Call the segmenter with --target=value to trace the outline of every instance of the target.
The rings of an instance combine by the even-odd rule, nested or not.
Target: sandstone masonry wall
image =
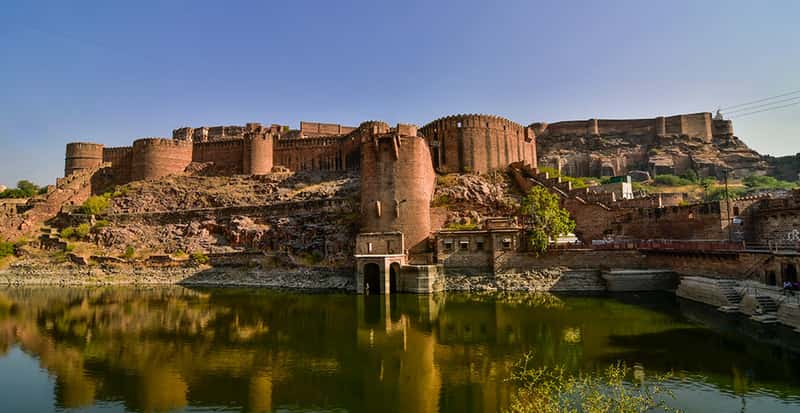
[[[131,178],[135,180],[154,179],[168,175],[182,173],[185,169],[192,161],[192,146],[191,142],[159,138],[146,138],[134,141],[132,152],[132,174]]]
[[[77,142],[67,144],[66,150],[65,169],[65,176],[68,176],[76,172],[91,169],[100,166],[103,162],[103,145],[93,143]]]
[[[419,131],[427,140],[432,150],[434,167],[442,173],[461,172],[485,173],[494,170],[503,169],[512,162],[522,161],[536,166],[536,146],[533,130],[501,117],[490,115],[463,114],[440,118],[422,127]]]

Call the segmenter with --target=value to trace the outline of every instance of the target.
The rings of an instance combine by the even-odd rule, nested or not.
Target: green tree
[[[519,213],[523,216],[528,232],[528,241],[533,251],[539,254],[544,253],[548,249],[550,240],[572,232],[575,228],[575,222],[571,219],[568,211],[560,207],[558,196],[541,187],[536,186],[531,189],[527,196],[522,199]]]
[[[27,180],[20,180],[17,184],[17,189],[19,189],[29,194],[34,195],[39,192],[39,187],[33,183]]]

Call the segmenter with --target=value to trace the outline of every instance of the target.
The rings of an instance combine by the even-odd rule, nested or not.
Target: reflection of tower
[[[394,411],[411,412],[439,412],[439,395],[442,384],[441,373],[435,361],[436,340],[434,335],[427,332],[428,322],[417,325],[420,316],[438,314],[444,295],[370,295],[358,300],[358,316],[357,345],[366,365],[360,370],[364,372],[363,406],[365,411],[383,411],[390,405]]]

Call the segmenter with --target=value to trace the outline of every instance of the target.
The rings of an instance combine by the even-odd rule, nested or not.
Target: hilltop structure
[[[709,112],[644,119],[630,119],[620,120],[594,119],[548,123],[535,123],[531,125],[538,139],[541,165],[554,168],[570,176],[592,176],[596,177],[621,175],[633,170],[649,171],[651,175],[670,174],[681,175],[692,169],[701,176],[722,176],[726,170],[739,176],[767,173],[769,167],[760,154],[749,148],[735,136],[731,120],[713,118]]]

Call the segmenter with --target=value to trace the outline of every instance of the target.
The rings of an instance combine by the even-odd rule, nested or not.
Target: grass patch
[[[479,225],[472,223],[450,223],[446,228],[446,229],[460,231],[475,230],[479,229]]]

